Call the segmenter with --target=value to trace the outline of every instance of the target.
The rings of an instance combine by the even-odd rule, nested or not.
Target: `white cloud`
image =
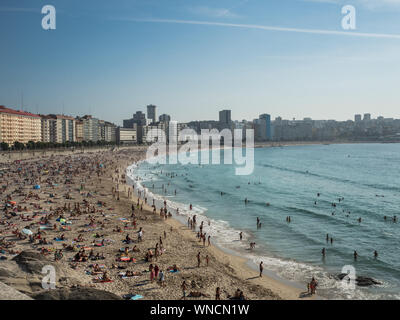
[[[378,9],[391,9],[396,8],[400,9],[400,0],[352,0],[350,4],[348,0],[302,0],[300,1],[307,2],[324,3],[331,4],[335,4],[342,5],[351,4],[356,6],[361,6],[371,10]]]
[[[231,9],[225,8],[213,8],[206,6],[198,6],[194,7],[189,7],[189,12],[193,13],[193,14],[207,17],[216,18],[236,18],[240,17],[239,15],[232,12]]]
[[[345,31],[324,30],[320,29],[308,29],[300,28],[282,27],[261,25],[228,23],[209,21],[182,20],[172,19],[139,19],[133,18],[129,19],[125,19],[111,19],[114,20],[123,21],[142,22],[161,23],[184,24],[199,25],[214,26],[235,28],[252,29],[256,29],[269,31],[290,32],[301,33],[316,34],[325,35],[348,36],[367,38],[379,38],[396,39],[400,39],[400,34],[369,33]]]
[[[0,7],[0,12],[30,12],[39,13],[41,12],[40,9],[34,8],[25,8],[7,7]]]

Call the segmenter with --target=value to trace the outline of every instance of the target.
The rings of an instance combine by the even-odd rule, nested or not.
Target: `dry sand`
[[[221,287],[221,299],[227,299],[239,288],[247,299],[300,299],[303,291],[265,276],[258,278],[258,273],[247,266],[245,259],[225,253],[214,246],[205,247],[197,240],[194,232],[172,218],[161,218],[158,209],[155,215],[149,206],[145,205],[142,211],[136,206],[137,200],[131,193],[128,198],[128,190],[133,188],[124,183],[125,167],[143,158],[145,149],[138,147],[115,151],[100,151],[96,153],[73,153],[68,155],[46,156],[17,163],[0,165],[7,168],[0,180],[0,199],[15,201],[21,208],[14,207],[0,213],[0,239],[4,239],[0,247],[6,260],[0,260],[0,281],[30,296],[37,297],[44,291],[41,287],[41,267],[49,264],[55,267],[57,274],[56,288],[93,288],[113,293],[120,297],[127,294],[141,295],[145,299],[180,299],[182,295],[181,284],[185,280],[188,285],[187,292],[200,292],[204,296],[190,299],[214,299],[216,287]],[[46,245],[38,244],[38,238],[32,243],[27,239],[20,239],[12,232],[28,226],[36,234],[44,216],[48,217],[50,226],[56,225],[57,230],[47,230],[41,236],[53,243]],[[73,263],[72,261],[78,250],[77,246],[92,247],[94,254],[104,254],[106,259]],[[161,236],[166,251],[150,263],[143,259],[148,248],[153,251]],[[150,282],[149,263],[165,271],[165,287],[161,287],[156,281]],[[120,249],[128,246],[131,250],[135,244],[141,252],[130,252],[130,256],[135,258],[137,262],[115,262]],[[95,283],[94,279],[102,275],[91,275],[95,263],[102,265],[100,270],[106,270],[113,282]],[[71,231],[61,230],[61,224],[55,220],[61,215],[73,224],[64,226]],[[66,249],[80,233],[85,241],[75,243],[74,252]],[[54,249],[63,249],[63,257],[58,261],[54,261]],[[121,278],[119,274],[128,270],[140,275],[133,277]],[[137,242],[137,231],[142,226],[144,233],[143,242]],[[132,224],[131,207],[135,203],[136,230]],[[32,256],[22,259],[17,257],[19,252],[34,252]],[[171,274],[165,270],[175,264],[181,271]],[[122,242],[128,234],[134,241],[127,246]],[[49,249],[50,253],[46,255],[40,254],[43,247]],[[98,247],[92,243],[100,243],[104,238],[106,246]],[[197,254],[200,250],[201,266],[197,267]],[[64,241],[53,241],[62,234],[66,235]],[[209,266],[205,265],[205,255],[209,255]],[[80,206],[80,213],[73,209],[78,202]],[[34,184],[40,184],[40,190],[33,190]],[[118,225],[124,232],[113,231]],[[126,269],[112,268],[113,264]],[[101,237],[95,238],[97,232]]]

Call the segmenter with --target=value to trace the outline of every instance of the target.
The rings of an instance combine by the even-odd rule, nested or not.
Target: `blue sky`
[[[145,110],[146,104],[157,104],[159,113],[169,113],[174,120],[217,119],[219,109],[232,108],[232,119],[252,119],[263,113],[270,113],[272,117],[328,119],[348,120],[356,113],[370,112],[373,116],[400,117],[400,0],[206,0],[117,0],[113,1],[91,0],[61,0],[49,1],[1,0],[0,5],[0,103],[13,108],[21,108],[21,92],[25,109],[32,112],[80,115],[91,113],[98,117],[120,124],[138,110]],[[346,35],[341,26],[341,7],[347,4],[354,5],[357,11],[357,28],[354,32],[368,35]],[[41,28],[41,7],[47,4],[54,5],[57,11],[57,30],[46,31]],[[267,27],[295,28],[291,31],[271,30]],[[303,29],[320,31],[314,32],[292,32]]]

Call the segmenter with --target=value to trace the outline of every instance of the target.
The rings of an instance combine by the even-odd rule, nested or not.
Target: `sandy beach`
[[[0,282],[35,299],[160,299],[164,300],[181,299],[183,295],[182,284],[185,280],[187,299],[215,299],[216,288],[220,287],[221,299],[232,299],[238,289],[243,292],[245,299],[257,300],[286,299],[311,299],[305,292],[264,275],[261,279],[256,271],[252,270],[241,257],[228,254],[212,245],[206,246],[195,237],[197,233],[168,215],[160,214],[160,208],[154,209],[136,196],[131,186],[126,184],[125,170],[130,165],[142,159],[146,155],[144,146],[117,150],[99,150],[83,153],[79,151],[62,154],[47,154],[19,161],[1,159],[1,174],[0,194],[2,210],[0,214]],[[56,270],[56,289],[42,289],[42,267],[51,265]],[[151,282],[150,264],[163,271],[165,282],[160,284],[157,277]],[[142,240],[137,239],[139,230],[143,231]],[[200,252],[200,268],[196,258]],[[167,269],[178,269],[174,273]],[[150,252],[153,257],[146,256]],[[208,267],[206,261],[208,255]]]

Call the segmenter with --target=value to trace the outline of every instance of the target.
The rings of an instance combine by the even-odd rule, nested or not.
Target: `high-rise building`
[[[366,121],[367,121],[371,120],[371,114],[367,113],[365,113],[364,116],[363,120]]]
[[[91,141],[96,142],[100,140],[99,129],[99,119],[95,118],[94,118],[90,115],[85,115],[85,116],[81,118],[83,122],[83,140],[86,141]]]
[[[45,115],[41,116],[41,141],[46,143],[50,142],[50,120],[48,116],[43,116]]]
[[[163,114],[159,116],[159,121],[162,122],[168,123],[172,120],[171,119],[170,115],[167,114]]]
[[[360,122],[362,119],[362,118],[361,114],[356,114],[354,117],[354,121],[356,122]]]
[[[116,125],[112,123],[105,121],[104,132],[104,140],[107,142],[116,142]]]
[[[270,140],[272,139],[271,122],[271,118],[269,114],[263,114],[259,116],[260,121],[261,120],[264,120],[263,125],[265,125],[265,136],[266,140]]]
[[[0,105],[0,142],[4,142],[10,144],[12,144],[17,141],[21,143],[26,143],[30,141],[36,142],[41,141],[42,137],[41,128],[41,116],[27,112],[10,109]]]
[[[147,119],[150,119],[152,123],[155,123],[157,118],[156,117],[156,108],[158,108],[154,105],[151,104],[147,106]]]
[[[75,122],[75,137],[77,142],[82,142],[84,140],[83,127],[83,121],[79,119],[76,119]]]
[[[76,133],[75,124],[75,119],[72,117],[61,115],[56,115],[53,114],[43,117],[48,120],[49,132],[49,141],[55,143],[63,143],[68,141],[72,142],[76,141],[75,137]]]
[[[232,121],[231,120],[231,110],[223,110],[219,112],[219,123],[223,126],[228,126],[230,125]]]

